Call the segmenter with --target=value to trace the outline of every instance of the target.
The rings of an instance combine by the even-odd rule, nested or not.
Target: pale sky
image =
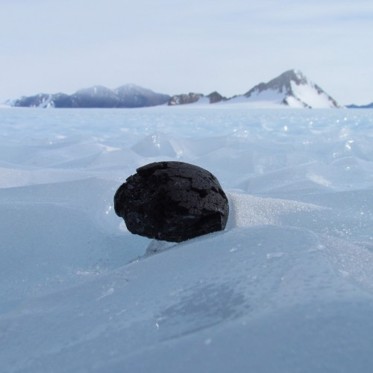
[[[245,93],[256,84],[267,81],[292,68],[300,69],[309,79],[318,84],[341,104],[357,103],[362,104],[373,102],[373,0],[316,0],[307,2],[296,0],[64,0],[0,0],[0,101],[43,92],[50,93],[63,92],[68,93],[97,84],[113,88],[130,82],[162,93],[173,94],[195,91],[207,94],[215,90],[226,96]]]

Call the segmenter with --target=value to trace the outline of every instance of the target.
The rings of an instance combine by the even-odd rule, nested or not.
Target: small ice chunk
[[[280,258],[285,254],[282,252],[271,252],[273,253],[268,253],[266,254],[266,258],[269,260],[279,258]]]

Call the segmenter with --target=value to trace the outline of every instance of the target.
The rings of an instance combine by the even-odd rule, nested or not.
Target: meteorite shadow
[[[175,242],[162,241],[154,239],[153,238],[147,247],[145,253],[142,257],[147,257],[151,255],[157,254],[172,248],[179,244]]]

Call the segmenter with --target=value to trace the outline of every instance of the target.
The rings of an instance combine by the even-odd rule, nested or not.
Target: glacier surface
[[[121,110],[66,110],[0,109],[0,236],[0,366],[2,372],[251,372],[367,372],[373,370],[373,211],[373,116],[370,111],[326,110],[248,110],[240,106],[198,106]],[[176,244],[157,242],[130,234],[113,211],[113,195],[120,184],[140,166],[159,160],[180,160],[204,167],[216,175],[228,195],[231,211],[226,230]]]

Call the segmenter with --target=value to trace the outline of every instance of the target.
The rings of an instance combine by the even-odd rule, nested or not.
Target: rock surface
[[[217,103],[223,101],[227,101],[228,99],[220,94],[219,92],[215,91],[206,96],[209,98],[210,105],[211,104]]]
[[[204,95],[201,93],[195,93],[191,92],[187,94],[181,94],[172,96],[169,100],[168,103],[169,106],[180,105],[195,103],[199,101]]]
[[[172,96],[169,100],[168,103],[169,106],[181,105],[197,103],[200,102],[205,99],[204,103],[214,104],[223,101],[227,101],[228,99],[216,91],[215,91],[205,96],[204,94],[200,93],[195,93],[191,92],[187,94],[181,94]]]
[[[117,215],[123,218],[129,231],[146,237],[173,242],[180,242],[195,237],[224,229],[228,218],[229,209],[228,200],[216,177],[206,170],[197,166],[182,162],[166,161],[152,163],[137,169],[137,173],[127,178],[126,182],[120,186],[114,197],[114,208]]]

